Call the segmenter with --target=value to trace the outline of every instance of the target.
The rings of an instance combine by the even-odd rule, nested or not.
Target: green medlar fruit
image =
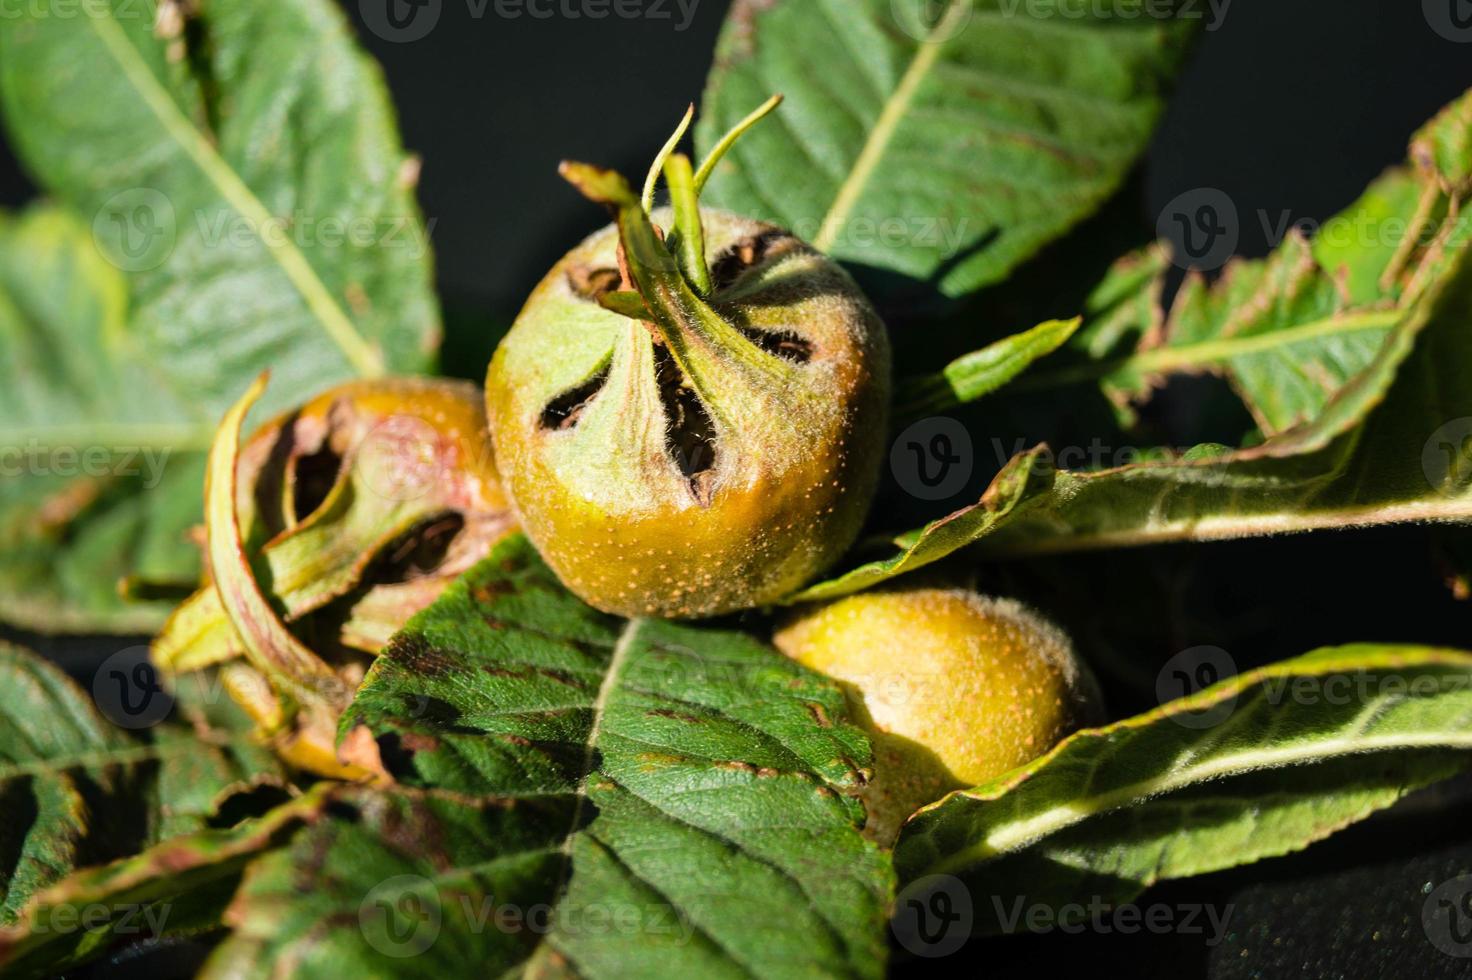
[[[955,789],[977,785],[1036,758],[1081,724],[1094,721],[1099,699],[1092,676],[1076,657],[1065,633],[1019,603],[957,589],[911,588],[874,591],[845,598],[797,615],[777,631],[773,642],[784,654],[843,683],[856,720],[870,732],[874,747],[873,774],[862,792],[869,814],[865,833],[885,845],[892,843],[904,821],[917,809]]]
[[[890,356],[883,324],[842,268],[779,227],[696,205],[697,193],[717,156],[693,174],[687,157],[665,152],[655,164],[642,201],[620,175],[581,164],[563,164],[562,174],[586,196],[609,207],[616,219],[561,259],[536,288],[494,356],[486,382],[487,413],[504,483],[525,532],[568,588],[594,607],[621,615],[684,618],[715,615],[780,600],[837,560],[861,530],[877,481],[887,425]],[[651,210],[653,175],[662,166],[673,208]]]

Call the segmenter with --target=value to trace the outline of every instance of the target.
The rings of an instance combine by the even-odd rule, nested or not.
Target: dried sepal
[[[479,392],[470,384],[439,379],[387,379],[343,385],[262,426],[242,450],[235,497],[246,547],[284,620],[295,625],[310,619],[317,644],[376,653],[358,633],[336,634],[328,624],[347,621],[354,605],[366,602],[399,625],[489,550],[514,524],[491,459]],[[205,587],[181,604],[154,642],[153,657],[160,667],[172,673],[195,670],[239,656],[241,648],[213,590]],[[371,601],[384,588],[398,597],[393,603]],[[396,589],[412,581],[414,589]]]

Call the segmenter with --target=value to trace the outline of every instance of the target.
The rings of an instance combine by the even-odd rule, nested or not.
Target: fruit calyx
[[[589,199],[610,209],[618,231],[617,269],[576,267],[569,270],[569,285],[580,295],[605,309],[641,323],[649,334],[659,395],[666,421],[666,442],[673,460],[686,480],[692,501],[702,508],[710,506],[721,446],[718,432],[740,424],[723,406],[749,406],[773,391],[793,389],[790,365],[810,358],[812,346],[794,334],[775,336],[735,325],[711,304],[715,294],[737,282],[741,273],[796,243],[787,236],[762,232],[723,251],[714,267],[707,260],[705,231],[697,199],[706,179],[734,140],[782,102],[775,95],[735,127],[695,172],[688,156],[673,150],[689,126],[693,105],[652,164],[640,196],[619,173],[585,163],[563,161],[558,172]],[[610,381],[611,358],[591,378],[553,398],[542,415],[547,428],[575,427],[590,400]],[[671,229],[666,232],[654,223],[653,192],[661,173],[670,192]]]

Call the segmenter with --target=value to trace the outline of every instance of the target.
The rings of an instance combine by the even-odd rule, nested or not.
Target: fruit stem
[[[772,96],[740,121],[722,137],[699,167],[694,176],[694,188],[697,196],[702,192],[705,184],[714,168],[735,142],[748,130],[776,108],[783,100],[781,93]]]
[[[711,277],[706,263],[704,239],[690,160],[685,154],[675,153],[668,158],[664,166],[666,183],[670,190],[674,221],[674,231],[667,237],[666,247],[679,261],[683,274],[700,296],[708,296],[712,290]]]
[[[656,183],[666,160],[684,136],[692,120],[695,108],[692,102],[674,132],[655,157],[646,176],[641,196],[641,206],[646,214],[652,213]]]

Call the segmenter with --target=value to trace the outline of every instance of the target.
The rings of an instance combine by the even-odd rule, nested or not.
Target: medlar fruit
[[[354,382],[333,388],[261,426],[243,446],[238,445],[239,424],[261,384],[227,418],[211,456],[213,497],[207,496],[206,584],[177,609],[152,645],[153,662],[169,677],[221,665],[223,683],[294,763],[327,775],[342,775],[331,748],[339,696],[352,692],[368,660],[409,617],[432,602],[451,581],[485,555],[515,525],[495,471],[486,434],[482,394],[472,383],[438,379],[392,378]],[[311,738],[291,723],[294,704],[314,710]],[[279,664],[261,651],[289,647],[296,651]],[[313,691],[296,690],[309,677]]]
[[[493,357],[486,383],[487,413],[501,473],[524,531],[570,590],[598,609],[624,615],[687,618],[719,614],[777,601],[835,562],[856,538],[875,489],[886,431],[889,394],[889,353],[884,326],[844,269],[779,227],[696,205],[700,187],[719,153],[693,174],[688,158],[669,151],[679,131],[649,173],[642,201],[619,174],[566,162],[561,173],[588,198],[609,207],[616,219],[560,259],[535,290]],[[651,210],[653,178],[662,168],[673,207]],[[757,114],[724,141],[720,153]]]
[[[1099,699],[1092,676],[1076,657],[1066,634],[1017,602],[958,589],[910,588],[874,591],[844,598],[797,615],[777,631],[773,642],[784,654],[843,683],[856,720],[870,732],[874,747],[874,771],[862,793],[869,813],[865,834],[888,846],[903,823],[915,810],[955,789],[977,785],[1038,757],[1080,724],[1094,721]]]

